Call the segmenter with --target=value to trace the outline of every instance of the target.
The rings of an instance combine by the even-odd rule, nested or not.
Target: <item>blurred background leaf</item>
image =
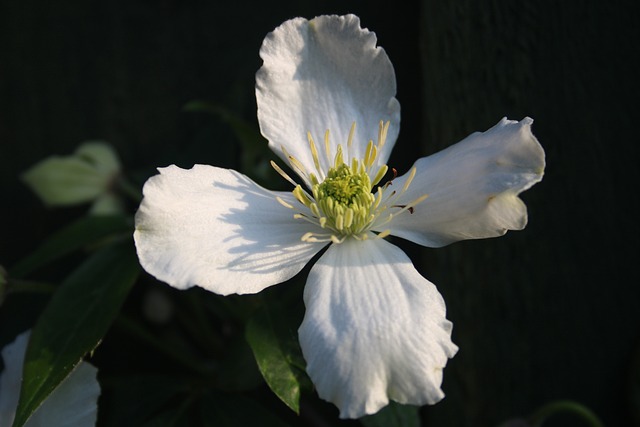
[[[88,216],[82,217],[47,238],[32,252],[12,268],[11,275],[19,278],[31,273],[35,270],[72,252],[86,247],[90,245],[96,245],[101,239],[112,238],[116,235],[131,235],[133,227],[132,219],[117,215],[119,216]]]

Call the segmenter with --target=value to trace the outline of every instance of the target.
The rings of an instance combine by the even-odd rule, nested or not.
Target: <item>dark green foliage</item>
[[[25,358],[23,380],[20,403],[16,412],[15,427],[21,427],[31,414],[51,392],[71,371],[81,360],[83,356],[95,349],[118,313],[140,271],[131,242],[113,244],[98,251],[88,259],[61,284],[35,325],[33,329]]]

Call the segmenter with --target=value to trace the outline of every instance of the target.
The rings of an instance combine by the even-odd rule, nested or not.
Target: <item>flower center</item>
[[[371,196],[371,186],[369,178],[366,173],[355,173],[344,163],[336,168],[331,168],[327,176],[323,182],[314,187],[314,193],[317,192],[316,200],[320,203],[325,200],[331,200],[339,206],[346,207],[350,207],[355,204],[357,204],[364,194],[369,203],[373,202],[369,196]]]
[[[389,169],[386,165],[376,166],[377,155],[385,144],[389,123],[380,122],[378,144],[369,142],[363,159],[351,158],[349,162],[345,162],[342,145],[337,145],[337,152],[331,163],[331,151],[329,141],[329,130],[325,134],[325,164],[333,164],[326,170],[322,168],[319,154],[313,138],[308,134],[309,142],[316,173],[309,173],[299,161],[284,150],[291,166],[305,181],[311,193],[304,190],[302,186],[297,184],[279,167],[273,162],[270,163],[283,177],[294,185],[293,195],[305,208],[294,215],[294,219],[302,219],[320,226],[327,233],[309,232],[302,236],[302,240],[311,242],[328,241],[339,243],[350,237],[362,240],[369,238],[371,229],[380,231],[375,237],[382,238],[389,234],[389,230],[381,231],[381,226],[389,222],[392,217],[408,210],[413,213],[413,207],[428,196],[424,195],[408,205],[399,205],[394,203],[407,189],[415,174],[415,168],[411,171],[407,180],[399,193],[395,191],[385,192],[391,181],[381,186],[377,186]],[[350,152],[355,128],[354,122],[347,143],[347,151]],[[296,207],[279,198],[279,202],[288,208],[297,210]]]
[[[355,167],[351,168],[344,163],[330,169],[324,181],[318,184],[314,184],[312,188],[312,194],[319,208],[327,221],[320,225],[327,227],[343,235],[356,235],[365,232],[372,219],[370,211],[375,201],[375,197],[372,193],[372,186],[368,174],[354,162]]]

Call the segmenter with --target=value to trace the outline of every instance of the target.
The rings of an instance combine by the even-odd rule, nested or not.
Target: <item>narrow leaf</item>
[[[132,243],[129,241],[104,247],[89,258],[62,283],[41,315],[33,330],[25,358],[22,389],[13,427],[21,427],[46,398],[81,360],[83,356],[96,347],[108,329],[119,310],[139,272],[139,267]]]
[[[60,230],[45,240],[43,244],[32,253],[21,261],[10,270],[12,277],[20,278],[25,276],[39,268],[89,244],[93,243],[103,238],[119,233],[129,232],[133,227],[129,218],[122,216],[86,216]]]
[[[301,357],[295,336],[285,322],[265,307],[257,312],[249,321],[246,328],[246,337],[252,349],[259,368],[266,382],[273,392],[290,408],[295,412],[299,414],[299,405],[301,385],[307,379],[303,371],[299,368]]]

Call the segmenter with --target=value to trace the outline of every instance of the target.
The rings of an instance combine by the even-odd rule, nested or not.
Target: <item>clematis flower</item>
[[[295,276],[321,249],[328,247],[311,269],[304,291],[305,315],[298,334],[308,373],[320,397],[337,405],[341,418],[355,418],[378,411],[392,400],[405,404],[434,404],[444,397],[441,387],[443,368],[458,349],[451,341],[452,324],[445,316],[445,303],[433,284],[420,275],[404,252],[383,238],[391,234],[425,246],[438,247],[459,240],[500,236],[508,230],[522,229],[527,221],[526,207],[517,195],[542,179],[545,153],[531,132],[531,118],[517,122],[504,119],[485,133],[476,133],[437,154],[418,160],[405,175],[394,178],[386,164],[399,132],[400,113],[393,67],[384,50],[376,45],[375,34],[361,27],[356,15],[341,16],[321,16],[309,21],[299,18],[285,22],[266,37],[260,51],[264,64],[255,77],[259,125],[271,148],[299,177],[291,176],[275,163],[271,164],[294,188],[292,192],[268,191],[236,171],[198,164],[188,171],[174,166],[163,168],[144,185],[144,197],[136,217],[135,241],[141,265],[158,279],[182,290],[196,285],[221,295],[255,293]]]
[[[97,417],[97,401],[100,394],[100,387],[96,379],[97,369],[88,363],[80,363],[69,375],[48,397],[26,422],[25,427],[86,427],[95,425]],[[13,423],[18,402],[21,385],[24,359],[30,334],[30,330],[19,335],[13,342],[2,349],[2,357],[5,367],[0,377],[0,427],[10,427]]]

